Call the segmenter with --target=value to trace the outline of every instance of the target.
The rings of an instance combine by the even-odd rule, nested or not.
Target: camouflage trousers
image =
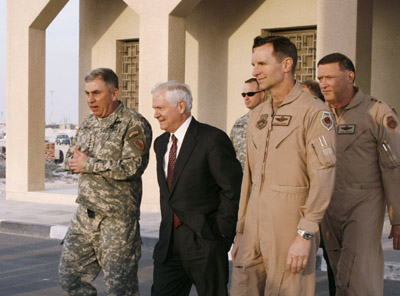
[[[138,262],[141,256],[141,240],[139,228],[139,220],[134,220],[128,221],[106,216],[88,211],[85,207],[79,205],[74,217],[71,222],[65,238],[59,268],[59,275],[61,286],[67,295],[76,295],[86,296],[97,295],[96,289],[91,283],[97,276],[101,268],[103,271],[107,295],[112,296],[135,296],[139,295],[138,280],[137,276],[138,266]]]

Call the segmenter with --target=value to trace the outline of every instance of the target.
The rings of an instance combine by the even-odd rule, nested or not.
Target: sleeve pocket
[[[321,167],[321,168],[325,168],[335,166],[336,161],[336,157],[333,148],[323,135],[321,135],[311,141],[311,145]]]
[[[391,147],[387,141],[385,141],[379,145],[379,150],[378,148],[380,161],[382,166],[386,168],[395,168],[399,166],[400,165],[400,161],[397,155],[392,151]]]

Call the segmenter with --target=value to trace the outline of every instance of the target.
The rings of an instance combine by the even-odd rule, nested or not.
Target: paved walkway
[[[58,239],[62,239],[65,235],[70,220],[77,206],[75,205],[68,205],[30,202],[20,201],[6,200],[4,192],[0,196],[0,232],[7,233],[22,234],[47,238]],[[390,225],[388,219],[386,219],[382,238],[382,242],[385,258],[385,279],[400,281],[400,252],[392,250],[392,241],[387,239],[390,231]],[[140,222],[141,230],[141,234],[144,240],[154,244],[158,238],[158,229],[161,217],[160,213],[148,212],[142,212]],[[319,269],[326,270],[326,266],[324,260],[320,260],[322,252],[320,250],[318,254],[320,264],[318,266]]]

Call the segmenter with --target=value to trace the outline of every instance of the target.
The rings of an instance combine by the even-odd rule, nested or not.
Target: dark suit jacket
[[[155,141],[154,147],[157,159],[157,172],[160,191],[160,198],[162,218],[159,235],[159,240],[155,248],[153,258],[160,263],[164,262],[168,252],[173,224],[172,225],[174,211],[185,225],[198,235],[205,239],[212,240],[225,239],[229,245],[235,236],[236,224],[242,177],[242,172],[240,164],[236,158],[234,149],[228,136],[222,131],[217,128],[197,122],[193,117],[186,133],[176,161],[171,188],[171,192],[169,192],[163,166],[163,158],[166,152],[170,134],[167,132],[158,137]]]

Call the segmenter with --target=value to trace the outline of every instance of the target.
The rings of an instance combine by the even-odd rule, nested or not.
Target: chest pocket
[[[328,138],[323,135],[320,136],[316,138],[315,138],[310,142],[312,149],[314,152],[318,161],[318,168],[325,168],[334,166],[336,162],[336,157],[334,151],[332,147],[332,143],[329,142]]]
[[[295,126],[296,125],[292,126],[285,127],[279,126],[275,126],[273,127],[273,131],[271,139],[275,144],[275,148],[277,149],[284,145],[293,145],[292,148],[294,148],[298,147],[298,139],[296,135],[299,130],[300,126],[299,125]]]
[[[353,134],[342,134],[338,133],[337,135],[338,139],[337,144],[338,151],[343,151],[343,152],[349,149],[353,146],[368,148],[374,148],[368,146],[375,146],[376,144],[367,126],[360,124],[356,124],[355,126],[355,130]]]
[[[265,145],[268,132],[268,126],[263,127],[265,128],[259,129],[258,129],[252,134],[251,139],[252,146],[247,148],[249,148],[249,149],[253,148],[256,150],[261,149],[262,145],[266,146]]]
[[[123,143],[123,131],[116,127],[112,127],[114,128],[109,128],[96,131],[95,136],[95,143],[93,149],[93,155],[98,158],[106,160],[108,159],[111,160],[120,159],[122,151]]]

